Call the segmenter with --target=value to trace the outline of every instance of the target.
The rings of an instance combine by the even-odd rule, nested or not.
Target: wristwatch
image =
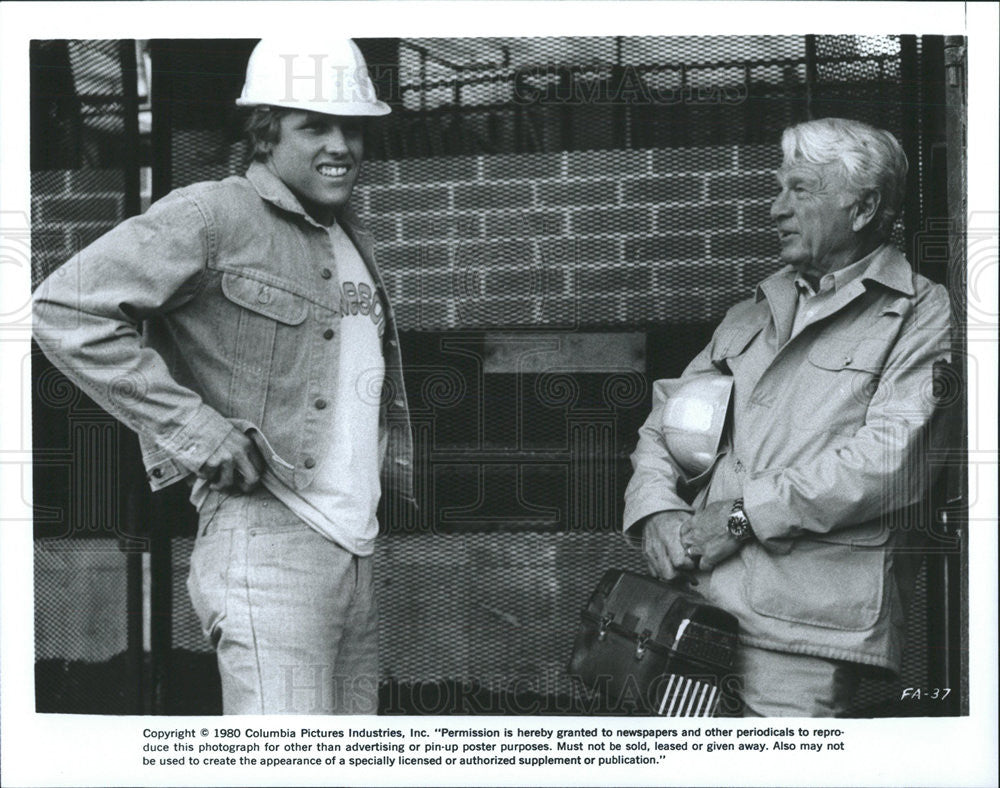
[[[743,499],[739,498],[733,503],[727,523],[727,527],[729,534],[739,542],[745,542],[754,538],[754,533],[748,518],[743,508]]]

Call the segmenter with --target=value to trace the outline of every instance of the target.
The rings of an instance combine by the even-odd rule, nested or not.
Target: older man
[[[372,565],[382,467],[401,495],[410,495],[411,442],[396,326],[374,258],[372,238],[351,208],[350,200],[363,160],[365,119],[391,111],[375,95],[359,48],[347,38],[260,41],[250,59],[240,104],[252,111],[246,127],[255,158],[245,176],[180,188],[102,237],[50,276],[34,295],[38,342],[54,363],[102,405],[139,433],[153,489],[187,479],[200,516],[188,587],[206,635],[217,651],[225,713],[375,713],[377,702],[377,624]]]
[[[681,494],[699,487],[671,453],[661,428],[662,397],[657,397],[632,459],[635,472],[626,493],[625,530],[641,537],[650,568],[663,579],[689,578],[711,602],[739,617],[744,715],[832,716],[845,712],[862,671],[896,672],[900,667],[905,607],[917,562],[906,548],[911,529],[894,527],[926,492],[925,451],[935,404],[932,393],[933,363],[949,356],[949,304],[946,289],[918,275],[888,239],[902,201],[908,162],[893,135],[858,122],[829,118],[788,128],[782,138],[784,160],[776,175],[780,190],[771,207],[784,267],[758,285],[753,295],[730,309],[707,346],[686,368],[679,383],[721,375],[732,376],[731,432],[695,498]]]

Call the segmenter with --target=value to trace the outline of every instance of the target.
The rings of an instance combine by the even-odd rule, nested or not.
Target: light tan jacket
[[[913,272],[903,254],[888,244],[873,252],[865,273],[838,290],[821,318],[790,338],[797,300],[794,271],[788,266],[760,283],[753,298],[733,306],[715,332],[711,343],[691,362],[680,380],[721,372],[735,377],[731,439],[690,504],[678,491],[687,481],[669,455],[659,431],[659,407],[678,381],[661,381],[656,384],[652,413],[642,428],[632,461],[635,472],[626,492],[625,529],[656,511],[693,511],[711,501],[742,499],[757,539],[700,579],[699,589],[712,602],[738,616],[744,643],[760,647],[841,659],[898,672],[903,642],[905,606],[918,560],[913,548],[926,522],[913,519],[913,507],[923,500],[935,468],[929,454],[931,417],[934,411],[933,364],[948,357],[950,308],[946,289]]]

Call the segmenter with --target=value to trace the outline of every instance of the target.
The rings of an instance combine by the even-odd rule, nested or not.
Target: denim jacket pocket
[[[309,304],[306,299],[292,291],[258,279],[232,272],[224,272],[222,276],[222,289],[225,296],[231,301],[256,313],[288,325],[297,325],[303,323],[308,313]]]
[[[280,326],[291,328],[304,323],[309,311],[309,303],[303,296],[270,282],[233,272],[223,272],[221,284],[222,292],[227,300],[238,307],[236,318],[236,340],[227,405],[230,417],[245,419],[255,424],[263,424],[271,378],[276,336]]]

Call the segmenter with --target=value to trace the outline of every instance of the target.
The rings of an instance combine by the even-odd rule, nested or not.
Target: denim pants
[[[212,491],[202,506],[188,582],[192,603],[205,633],[216,649],[225,714],[374,714],[377,710],[378,670],[377,619],[372,572],[372,556],[357,557],[314,531],[263,488],[249,495],[229,495]]]

